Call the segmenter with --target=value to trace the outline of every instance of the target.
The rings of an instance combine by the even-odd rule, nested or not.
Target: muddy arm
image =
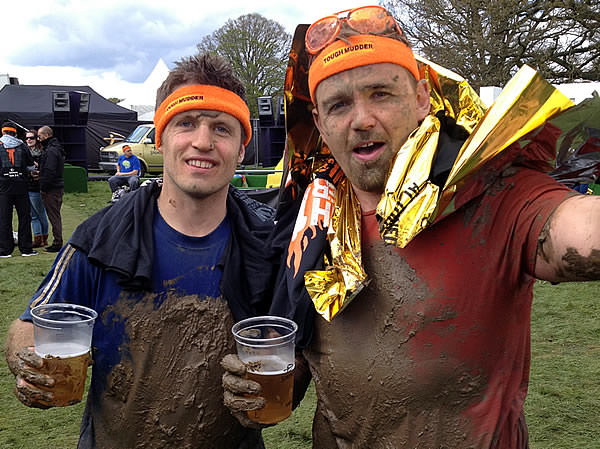
[[[15,376],[17,375],[17,367],[19,358],[17,354],[21,349],[34,346],[33,327],[33,323],[16,319],[11,325],[9,329],[5,345],[5,354],[8,367]]]
[[[56,381],[51,377],[41,373],[39,369],[43,367],[43,359],[33,352],[34,340],[32,323],[17,319],[11,325],[9,329],[5,347],[6,360],[10,370],[16,378],[14,394],[26,406],[38,408],[49,408],[46,404],[52,400],[53,396],[51,392],[38,388],[38,386],[52,387]]]
[[[297,350],[295,360],[294,382],[293,393],[293,403],[292,408],[295,409],[300,403],[304,396],[312,378],[309,368],[308,363],[300,351]]]
[[[567,199],[557,208],[544,227],[539,238],[536,259],[535,274],[537,278],[554,282],[565,281],[584,281],[600,279],[600,196],[575,196]]]

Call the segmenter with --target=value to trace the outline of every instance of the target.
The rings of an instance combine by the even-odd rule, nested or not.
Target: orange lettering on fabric
[[[316,237],[317,233],[317,227],[322,230],[329,227],[335,202],[335,196],[336,188],[332,183],[325,179],[317,178],[307,187],[296,222],[288,250],[287,265],[290,269],[294,264],[294,278],[298,273],[303,252],[308,245],[308,242]],[[311,230],[310,236],[306,234],[308,230]]]
[[[360,51],[360,52],[369,51],[374,51],[374,47],[372,43],[367,43],[363,44],[357,44],[348,46],[338,50],[336,50],[327,55],[323,57],[323,64],[327,64],[344,55],[348,53]]]

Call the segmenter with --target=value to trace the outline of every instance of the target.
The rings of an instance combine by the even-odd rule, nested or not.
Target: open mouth
[[[366,157],[377,154],[383,147],[385,143],[379,142],[369,142],[358,146],[353,149],[353,153],[358,156]]]

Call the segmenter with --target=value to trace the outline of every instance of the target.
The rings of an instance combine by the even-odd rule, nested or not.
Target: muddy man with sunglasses
[[[288,276],[275,291],[272,313],[293,317],[299,325],[299,343],[315,383],[318,400],[313,425],[313,448],[391,449],[396,448],[527,448],[528,436],[523,410],[529,376],[530,354],[530,317],[534,279],[556,282],[600,279],[600,198],[575,194],[543,173],[516,165],[489,175],[492,183],[485,191],[414,237],[404,248],[384,244],[379,232],[376,214],[395,155],[430,113],[429,83],[421,78],[416,60],[395,20],[385,9],[375,6],[348,11],[316,21],[306,32],[305,49],[311,56],[308,80],[314,123],[343,175],[331,168],[328,183],[311,184],[295,198],[303,204],[292,211],[297,215],[283,264]],[[323,217],[335,208],[344,219],[353,217],[347,199],[356,199],[356,219],[361,230],[346,228],[360,236],[361,261],[369,281],[344,309],[328,320],[316,313],[307,289],[315,296],[315,278],[328,268],[322,260],[335,251]],[[442,129],[433,168],[446,176],[461,145],[459,133]],[[284,229],[285,212],[280,209],[278,227]],[[303,149],[301,139],[295,140],[293,149],[298,153]],[[349,181],[345,196],[340,194]]]

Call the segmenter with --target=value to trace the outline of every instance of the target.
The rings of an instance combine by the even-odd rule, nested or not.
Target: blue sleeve
[[[139,171],[141,171],[141,167],[140,162],[138,157],[134,155],[131,159],[133,159],[132,163],[132,167],[131,171],[136,170],[138,170],[138,175],[140,174]]]
[[[51,269],[29,302],[29,305],[19,319],[26,321],[32,321],[30,310],[35,306],[47,303],[74,303],[95,309],[96,304],[95,297],[96,287],[100,272],[99,268],[92,265],[88,260],[87,256],[68,244],[58,254]]]

